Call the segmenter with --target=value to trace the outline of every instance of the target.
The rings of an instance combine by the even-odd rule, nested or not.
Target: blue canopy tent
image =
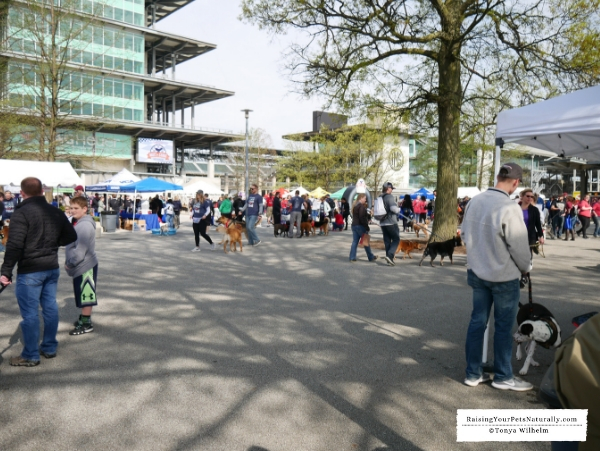
[[[128,185],[121,186],[119,189],[120,192],[130,193],[134,193],[133,216],[135,220],[136,204],[136,200],[135,195],[138,193],[146,193],[159,192],[183,190],[182,186],[154,178],[150,177]],[[135,227],[132,227],[132,232],[134,231]]]
[[[430,191],[425,188],[422,188],[410,194],[411,199],[417,199],[417,197],[426,196],[426,199],[430,200],[434,198],[433,192]]]

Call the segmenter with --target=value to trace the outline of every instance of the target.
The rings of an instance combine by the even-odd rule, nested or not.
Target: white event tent
[[[132,184],[141,180],[140,178],[134,175],[126,169],[122,169],[120,172],[108,179],[94,185],[90,185],[86,186],[86,191],[99,192],[112,192],[117,191],[123,186]]]
[[[221,189],[207,181],[201,180],[197,180],[189,183],[184,186],[184,193],[187,195],[194,195],[198,190],[202,190],[206,195],[213,196],[218,196],[226,194]]]
[[[20,186],[21,181],[27,177],[35,177],[41,180],[42,184],[47,187],[73,187],[84,184],[69,162],[48,162],[38,161],[6,160],[2,159],[0,162],[0,186]]]
[[[295,196],[295,192],[298,191],[299,191],[299,195],[301,196],[305,194],[309,194],[309,191],[303,187],[301,186],[294,188],[289,190],[289,193],[293,196]]]
[[[499,156],[500,148],[507,143],[516,143],[552,152],[564,157],[576,157],[584,159],[590,162],[600,162],[600,86],[595,86],[516,109],[508,110],[499,113],[497,120],[496,142],[497,166],[500,160]],[[500,167],[496,167],[496,174]]]

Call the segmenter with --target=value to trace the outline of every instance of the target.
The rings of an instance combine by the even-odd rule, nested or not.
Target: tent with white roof
[[[140,178],[134,175],[126,169],[122,169],[120,172],[113,176],[108,179],[94,185],[90,185],[86,186],[86,191],[99,192],[118,192],[120,187],[134,183],[140,181]]]
[[[47,187],[73,187],[84,184],[81,179],[74,170],[69,162],[23,161],[25,160],[6,160],[2,159],[0,162],[0,186],[20,186],[22,179],[29,177],[35,177],[41,180],[42,184]]]
[[[198,190],[202,190],[205,195],[214,196],[219,196],[225,194],[220,188],[209,182],[204,180],[197,180],[189,183],[184,186],[184,193],[187,194],[194,195]]]

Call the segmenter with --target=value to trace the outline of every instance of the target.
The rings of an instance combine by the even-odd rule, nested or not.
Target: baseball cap
[[[84,187],[82,185],[78,185],[75,187],[75,191],[84,191]]]
[[[391,182],[387,182],[383,184],[383,189],[387,189],[390,188],[395,189],[395,188]]]
[[[514,163],[506,163],[501,166],[499,173],[500,176],[516,180],[522,180],[523,173],[522,169],[518,164]]]
[[[203,190],[197,190],[196,194],[200,194],[203,195],[204,194]]]

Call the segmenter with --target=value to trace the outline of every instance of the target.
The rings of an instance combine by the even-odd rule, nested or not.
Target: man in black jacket
[[[56,337],[59,320],[56,298],[57,284],[60,272],[58,260],[58,248],[77,241],[77,234],[63,212],[47,203],[43,193],[41,181],[30,176],[21,182],[21,193],[23,201],[16,207],[11,219],[10,233],[1,270],[0,283],[4,285],[10,285],[14,266],[18,264],[16,295],[22,318],[21,327],[23,336],[24,348],[21,355],[10,358],[10,365],[31,367],[40,364],[40,354],[47,358],[55,357],[58,343]],[[41,305],[44,322],[44,331],[41,345],[39,341],[39,322],[38,309]]]

